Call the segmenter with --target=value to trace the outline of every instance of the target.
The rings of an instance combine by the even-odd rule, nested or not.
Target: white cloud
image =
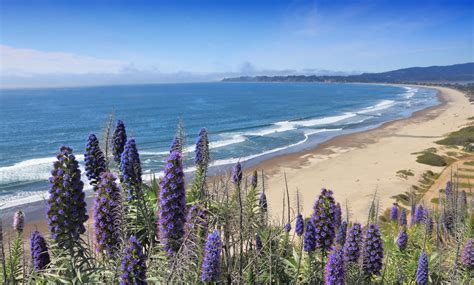
[[[252,62],[246,61],[241,63],[234,71],[208,72],[191,72],[187,71],[163,72],[153,67],[138,67],[131,63],[116,60],[102,59],[62,52],[48,52],[31,49],[21,49],[0,44],[0,88],[48,87],[84,86],[103,85],[131,84],[185,82],[197,82],[216,81],[226,77],[265,75],[316,74],[330,74],[330,71],[323,71],[315,69],[311,70],[269,69],[257,67]]]
[[[70,53],[60,52],[48,52],[31,49],[21,48],[16,48],[5,45],[0,45],[0,64],[1,62],[0,73],[3,76],[23,76],[51,74],[77,74],[100,73],[117,74],[128,64],[118,60],[101,59],[89,56],[78,55]]]

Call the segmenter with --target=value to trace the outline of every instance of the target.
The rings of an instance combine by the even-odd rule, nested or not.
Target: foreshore
[[[474,116],[474,107],[462,93],[452,89],[427,86],[438,90],[441,104],[415,113],[409,118],[385,123],[378,128],[362,132],[339,136],[321,144],[313,149],[293,154],[284,155],[268,159],[245,171],[249,172],[254,169],[265,170],[265,186],[271,216],[276,219],[281,215],[282,205],[282,196],[285,188],[284,173],[286,175],[292,200],[292,208],[295,209],[296,189],[300,192],[303,205],[303,215],[308,216],[311,212],[312,206],[322,187],[334,190],[336,200],[344,207],[348,204],[352,219],[365,221],[373,194],[377,191],[381,209],[386,208],[394,201],[391,197],[406,191],[418,180],[423,172],[429,169],[433,170],[437,168],[417,163],[415,152],[419,152],[435,145],[435,141],[466,123],[468,117]],[[14,210],[21,208],[25,213],[26,221],[25,237],[29,236],[32,231],[37,228],[46,232],[45,200],[8,209],[1,211],[4,231],[9,229]],[[398,177],[396,171],[410,169],[415,175],[406,179]],[[92,200],[88,198],[88,206],[92,205]]]
[[[470,104],[464,94],[454,89],[426,86],[428,88],[436,88],[439,92],[440,104],[414,113],[411,117],[385,123],[381,127],[363,132],[340,136],[323,143],[311,150],[272,158],[261,163],[255,167],[266,171],[265,186],[271,215],[275,218],[281,216],[282,195],[285,188],[284,174],[286,174],[289,190],[294,202],[297,188],[300,193],[300,200],[303,204],[303,215],[307,217],[311,213],[313,204],[323,187],[333,190],[335,198],[344,209],[348,206],[352,220],[365,221],[375,192],[380,202],[379,208],[384,209],[390,206],[395,200],[391,197],[409,190],[420,178],[423,173],[428,170],[439,172],[444,168],[430,166],[416,162],[416,153],[432,147],[436,147],[435,141],[466,124],[468,118],[474,116],[474,105]],[[397,176],[397,171],[410,169],[415,175],[405,179]]]

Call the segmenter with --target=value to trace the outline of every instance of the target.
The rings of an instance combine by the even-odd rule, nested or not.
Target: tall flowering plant
[[[320,195],[318,199],[315,203],[313,209],[313,213],[311,217],[311,221],[314,227],[314,233],[315,243],[316,247],[324,251],[331,249],[331,246],[335,237],[336,223],[334,216],[337,212],[337,207],[334,200],[332,191],[323,188]]]
[[[136,238],[135,236],[131,236],[128,242],[127,246],[124,250],[124,256],[123,256],[120,269],[122,274],[120,284],[128,285],[137,284],[135,285],[147,284],[146,279],[147,266],[146,265],[146,256],[143,252],[142,246]]]
[[[400,225],[402,226],[406,226],[407,224],[407,216],[406,209],[402,209],[400,213],[399,222]]]
[[[181,154],[177,152],[172,152],[167,159],[163,178],[160,184],[159,213],[159,233],[166,251],[170,254],[176,253],[180,247],[184,233],[184,225],[186,221],[186,200],[184,174],[182,164]]]
[[[427,253],[423,251],[420,256],[416,273],[416,284],[420,285],[424,285],[428,284],[428,258]]]
[[[182,143],[181,138],[177,136],[175,136],[170,146],[170,153],[173,152],[177,152],[182,153],[183,146]]]
[[[72,248],[74,242],[78,240],[80,235],[85,232],[84,224],[88,218],[85,199],[85,194],[83,190],[83,183],[81,180],[81,173],[78,162],[73,154],[71,148],[64,146],[60,148],[60,152],[57,156],[57,161],[54,162],[50,180],[49,197],[47,201],[47,217],[49,228],[51,232],[53,240],[62,246]]]
[[[47,244],[44,238],[39,231],[35,230],[32,234],[30,240],[30,249],[33,267],[35,271],[39,271],[43,270],[47,267],[50,262],[50,257]]]
[[[306,222],[306,230],[304,235],[303,244],[303,248],[305,252],[311,253],[315,251],[316,249],[315,234],[315,229],[313,223],[309,218]]]
[[[330,254],[328,262],[326,266],[325,279],[325,285],[336,285],[345,284],[345,278],[346,272],[345,268],[344,251],[341,246],[336,246]]]
[[[422,205],[418,205],[418,206],[415,211],[415,217],[414,215],[415,223],[420,223],[424,222],[425,216],[425,211]]]
[[[380,275],[381,271],[384,252],[383,242],[380,234],[379,227],[376,225],[370,224],[366,230],[364,239],[363,254],[363,271],[367,276],[376,275]]]
[[[127,138],[125,126],[122,120],[118,120],[112,138],[112,151],[114,158],[115,161],[119,166],[120,164],[125,145],[127,141]]]
[[[399,234],[397,238],[397,245],[400,250],[400,251],[404,251],[406,248],[408,244],[408,234],[407,234],[405,229],[402,229],[399,233]]]
[[[199,133],[195,146],[195,156],[194,160],[196,165],[196,169],[194,181],[193,181],[189,195],[190,201],[203,201],[205,194],[205,188],[207,171],[210,159],[208,135],[206,128],[202,128]]]
[[[266,213],[268,209],[268,206],[266,194],[263,192],[262,191],[259,197],[259,203],[260,209],[262,213]]]
[[[362,246],[362,229],[360,224],[359,223],[355,223],[349,230],[346,240],[344,250],[345,250],[344,254],[346,261],[350,262],[357,263],[359,258]]]
[[[13,217],[13,222],[12,226],[15,231],[19,234],[21,234],[23,231],[24,230],[25,218],[23,211],[19,210],[17,211],[16,211]]]
[[[234,166],[232,170],[232,182],[238,186],[241,184],[243,175],[242,171],[242,167],[240,163],[241,162],[237,162]]]
[[[395,204],[393,204],[390,212],[390,217],[391,221],[393,221],[397,222],[398,220],[398,206]]]
[[[215,282],[219,280],[220,274],[220,257],[222,248],[222,244],[219,232],[216,230],[208,235],[204,250],[204,255],[201,272],[201,280],[205,282]]]
[[[128,194],[128,201],[136,200],[141,190],[142,174],[141,165],[139,155],[134,138],[126,142],[121,158],[120,167],[121,174],[121,178]]]
[[[111,258],[117,251],[120,240],[120,225],[121,219],[122,199],[121,190],[115,181],[116,177],[111,173],[107,172],[103,172],[100,177],[99,183],[97,186],[97,195],[95,199],[93,212],[94,218],[94,223],[95,235],[97,246],[97,251],[105,252]]]
[[[302,236],[304,232],[304,220],[302,214],[298,214],[296,218],[295,227],[295,232],[298,236]]]
[[[202,128],[199,133],[196,143],[195,148],[195,162],[198,167],[207,168],[210,159],[209,148],[209,143],[207,130],[204,128]]]
[[[469,269],[470,270],[474,270],[474,239],[470,238],[468,239],[467,239],[463,247],[463,249],[461,255],[461,261],[465,268]]]
[[[84,155],[86,175],[92,185],[96,185],[102,172],[106,171],[106,163],[104,155],[99,146],[99,142],[95,134],[90,134],[88,138]]]
[[[339,227],[336,237],[336,243],[342,246],[344,246],[346,238],[347,229],[348,225],[346,221],[344,220]]]

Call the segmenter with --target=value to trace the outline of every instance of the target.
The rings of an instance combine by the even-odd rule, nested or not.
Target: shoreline
[[[245,172],[250,173],[255,169],[263,169],[265,173],[265,180],[267,196],[272,217],[277,217],[279,212],[281,200],[281,194],[278,189],[284,190],[283,173],[284,171],[287,175],[290,192],[294,195],[298,183],[293,183],[296,177],[300,177],[293,172],[302,171],[308,175],[304,169],[310,167],[317,162],[311,161],[316,155],[321,162],[323,162],[355,149],[363,149],[368,145],[376,143],[384,136],[390,135],[390,128],[399,124],[405,124],[422,119],[432,119],[438,117],[442,112],[446,110],[452,97],[442,92],[443,88],[438,88],[431,86],[408,85],[404,84],[399,86],[418,87],[429,88],[438,90],[438,95],[439,104],[427,108],[413,113],[410,117],[387,122],[374,129],[366,130],[354,133],[340,135],[323,142],[312,148],[300,151],[295,153],[283,154],[263,160],[247,168]],[[15,211],[21,208],[25,213],[26,233],[29,233],[28,229],[47,229],[45,210],[45,201],[41,200],[8,208],[2,210],[2,222],[8,226]],[[339,191],[330,185],[317,184],[314,180],[314,191],[307,191],[309,189],[298,187],[303,197],[302,201],[311,201],[311,203],[305,203],[305,209],[304,213],[309,213],[310,206],[317,196],[321,187],[327,187],[335,190],[335,196],[337,201],[341,201]],[[92,195],[87,198],[88,206],[91,209],[92,201]],[[356,212],[364,217],[367,212],[359,213],[359,210],[351,211]],[[372,139],[366,137],[374,135]],[[402,192],[405,190],[400,190],[397,194]],[[340,206],[344,206],[342,202]]]
[[[391,197],[409,190],[419,179],[424,171],[429,170],[439,172],[445,167],[435,167],[417,163],[415,153],[436,145],[433,143],[448,133],[454,131],[467,122],[468,115],[474,113],[474,108],[462,92],[450,88],[418,85],[401,85],[405,86],[437,89],[440,104],[415,112],[409,117],[387,122],[377,128],[356,133],[338,136],[320,144],[314,148],[297,153],[283,155],[266,160],[251,168],[265,170],[265,186],[270,212],[273,218],[279,218],[282,207],[274,206],[280,204],[285,184],[284,175],[286,173],[290,194],[296,197],[296,188],[301,193],[300,200],[305,202],[302,211],[305,217],[310,214],[313,202],[319,194],[321,188],[325,187],[334,191],[335,198],[344,209],[346,201],[350,209],[352,219],[361,220],[366,218],[373,195],[376,189],[382,211],[395,201]],[[411,169],[415,175],[406,179],[397,177],[396,170]]]

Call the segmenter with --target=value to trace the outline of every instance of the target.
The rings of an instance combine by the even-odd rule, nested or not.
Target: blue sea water
[[[74,88],[0,90],[0,209],[41,198],[48,187],[48,180],[55,154],[61,145],[71,146],[82,164],[86,138],[91,133],[96,133],[100,138],[110,113],[125,122],[128,136],[136,139],[145,175],[160,173],[179,118],[184,124],[186,135],[185,166],[189,172],[193,169],[193,146],[200,127],[206,127],[210,133],[212,169],[224,169],[239,160],[249,165],[269,157],[310,148],[335,136],[374,128],[388,121],[410,116],[413,112],[438,104],[436,91],[432,89],[382,85],[321,83],[195,83],[191,84],[171,84]]]

